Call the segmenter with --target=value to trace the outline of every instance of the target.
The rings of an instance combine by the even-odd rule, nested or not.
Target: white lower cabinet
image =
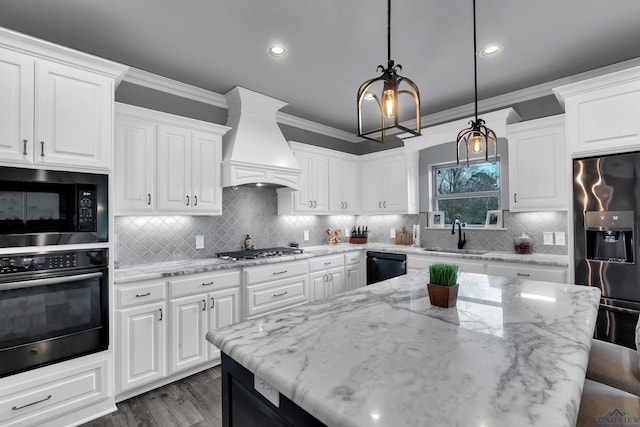
[[[495,263],[487,264],[486,274],[504,276],[509,277],[561,283],[566,283],[567,273],[567,269],[562,267],[546,266],[541,266],[528,264],[514,263],[508,263]]]
[[[174,373],[187,368],[204,363],[207,359],[207,351],[205,338],[207,322],[207,309],[206,294],[201,295],[194,295],[170,300],[171,314],[171,356],[170,373]]]
[[[365,285],[365,273],[362,260],[362,252],[352,252],[344,254],[345,272],[345,287],[347,291],[361,287]]]
[[[309,299],[308,268],[308,261],[298,261],[278,263],[260,266],[247,267],[243,269],[244,273],[245,294],[244,299],[245,319],[251,319],[306,303]]]
[[[109,361],[107,357],[94,358],[90,357],[88,361],[79,363],[75,361],[62,362],[55,370],[50,367],[43,368],[46,373],[39,369],[37,374],[33,371],[17,375],[13,378],[3,379],[3,384],[0,388],[0,425],[7,427],[12,426],[51,426],[77,424],[86,414],[76,414],[77,411],[82,412],[87,408],[106,400],[109,396],[108,390],[109,378]],[[115,408],[111,402],[111,407]]]
[[[208,293],[208,304],[210,304],[208,323],[208,330],[214,330],[236,323],[240,321],[240,288],[233,288],[214,292]],[[220,359],[220,352],[219,348],[207,342],[209,351],[208,360]]]
[[[344,255],[340,254],[314,258],[309,261],[309,281],[312,289],[310,293],[312,301],[317,301],[346,291],[344,276]]]

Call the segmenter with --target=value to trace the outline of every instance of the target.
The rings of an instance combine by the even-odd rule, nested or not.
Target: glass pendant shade
[[[385,142],[388,138],[388,133],[394,129],[410,136],[420,136],[421,125],[420,118],[420,97],[418,88],[410,79],[400,76],[397,72],[402,70],[402,66],[390,59],[390,0],[388,0],[388,60],[386,68],[381,65],[377,66],[377,71],[382,71],[382,75],[366,81],[360,85],[357,96],[358,130],[358,136],[377,142]],[[415,129],[400,124],[414,118],[413,114],[415,114]]]

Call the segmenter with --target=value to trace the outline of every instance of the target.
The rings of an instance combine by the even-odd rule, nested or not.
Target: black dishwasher
[[[402,254],[367,251],[367,285],[382,281],[391,278],[406,274],[406,255]]]

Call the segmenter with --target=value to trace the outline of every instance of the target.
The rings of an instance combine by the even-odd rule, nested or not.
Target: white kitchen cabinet
[[[486,274],[504,276],[508,277],[544,281],[562,283],[566,283],[567,272],[567,268],[551,266],[541,266],[529,264],[501,262],[499,263],[492,262],[487,263]]]
[[[116,211],[135,212],[154,212],[156,203],[155,176],[156,170],[156,126],[154,122],[134,117],[116,114],[115,125],[115,192],[115,203]]]
[[[362,252],[356,251],[358,252],[351,252],[344,254],[345,272],[345,287],[347,291],[355,289],[365,285],[365,273],[362,260]]]
[[[565,105],[566,137],[569,157],[584,157],[636,150],[640,148],[640,67],[635,67],[578,82],[553,89],[557,97]]]
[[[426,269],[432,264],[441,263],[453,264],[458,265],[458,272],[481,273],[479,274],[485,273],[485,261],[450,257],[440,257],[431,255],[411,254],[407,254],[407,273],[410,273]]]
[[[223,126],[123,104],[116,104],[116,155],[115,176],[116,182],[115,211],[117,215],[137,214],[141,213],[197,215],[220,215],[222,211],[221,160],[221,137],[229,129]]]
[[[510,208],[511,212],[568,210],[568,196],[567,167],[565,137],[564,114],[515,124],[507,126],[507,133],[509,148],[509,176]]]
[[[291,141],[290,145],[302,171],[300,178],[300,188],[296,191],[286,188],[278,189],[278,214],[282,215],[291,214],[327,214],[329,209],[329,158],[326,150]]]
[[[312,289],[310,293],[312,302],[324,299],[343,292],[346,290],[344,272],[344,254],[339,254],[313,258],[309,260],[309,282]]]
[[[164,378],[166,374],[167,342],[166,338],[167,332],[167,318],[166,303],[163,301],[117,310],[118,331],[117,342],[116,370],[117,374],[116,387],[118,393]],[[141,290],[136,294],[141,295],[147,294]]]
[[[398,214],[417,213],[418,205],[418,189],[417,185],[418,175],[417,167],[418,157],[417,153],[412,153],[409,157],[402,151],[393,150],[393,153],[376,153],[364,156],[366,158],[362,162],[362,210],[366,214]]]
[[[0,48],[0,78],[3,83],[0,88],[0,156],[3,164],[18,166],[51,167],[66,167],[109,170],[111,166],[114,82],[127,68],[106,61],[91,57],[90,61],[93,65],[104,64],[110,70],[102,72],[87,66],[77,54],[72,57],[78,61],[78,66],[71,65],[75,60],[68,61],[62,56],[54,56],[60,62],[44,59],[39,52],[35,57],[27,51],[23,52]],[[3,38],[3,30],[0,34],[0,46]]]
[[[115,410],[115,404],[106,402],[109,397],[110,372],[109,359],[104,357],[89,357],[80,362],[76,361],[56,364],[56,369],[39,369],[37,375],[34,371],[18,375],[21,379],[17,382],[15,377],[3,378],[3,382],[0,386],[0,425],[7,427],[76,425],[83,422],[83,418],[104,411]]]
[[[329,159],[329,212],[335,214],[354,214],[358,212],[360,206],[359,195],[360,181],[359,164],[356,159],[330,156]]]
[[[224,326],[239,321],[240,271],[235,269],[230,271],[192,275],[176,278],[169,281],[169,289],[171,313],[171,330],[170,345],[171,349],[170,366],[171,373],[175,373],[186,369],[200,365],[219,356],[218,350],[206,341],[206,334],[210,329]]]
[[[244,275],[244,301],[245,319],[247,320],[307,303],[309,299],[308,264],[306,260],[277,263],[259,266],[245,267],[243,271]]]

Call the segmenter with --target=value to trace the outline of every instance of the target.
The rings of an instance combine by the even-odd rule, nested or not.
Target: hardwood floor
[[[220,365],[122,402],[117,404],[118,411],[82,425],[82,427],[173,427],[210,426],[221,427],[221,382]]]

